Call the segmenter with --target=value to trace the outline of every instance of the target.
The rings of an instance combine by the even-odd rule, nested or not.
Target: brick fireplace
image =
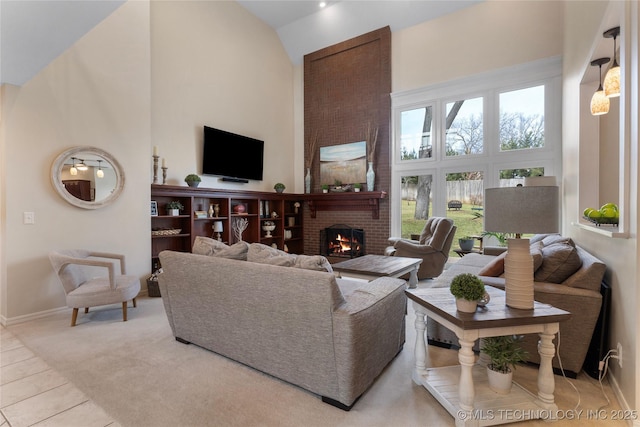
[[[310,198],[317,199],[304,205],[304,225],[305,229],[304,250],[305,254],[318,254],[321,230],[336,224],[347,224],[352,227],[364,230],[366,237],[366,254],[383,254],[390,234],[390,207],[386,192],[390,191],[391,183],[390,155],[391,91],[391,32],[388,26],[307,55],[304,59],[304,95],[305,169],[300,171],[304,176],[310,158],[311,190]],[[378,129],[378,138],[373,164],[375,172],[375,189],[377,193],[371,199],[363,200],[364,194],[349,192],[344,194],[345,198],[354,200],[351,205],[343,204],[344,208],[321,209],[321,204],[330,205],[338,195],[321,193],[321,185],[334,182],[321,182],[319,155],[320,147],[364,141],[368,124]],[[385,192],[381,197],[380,191]]]

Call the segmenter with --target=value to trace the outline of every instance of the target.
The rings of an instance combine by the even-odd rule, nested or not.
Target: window
[[[544,84],[533,87],[500,93],[499,97],[500,113],[499,131],[501,151],[524,149],[531,149],[544,147]]]
[[[400,140],[401,160],[411,160],[428,158],[432,158],[432,144],[431,140],[432,130],[432,122],[433,110],[431,106],[419,108],[401,112],[401,133]]]
[[[484,140],[483,123],[483,98],[479,97],[473,99],[450,102],[446,104],[445,126],[446,142],[446,156],[457,156],[475,154],[481,154],[483,151]]]
[[[483,227],[483,205],[484,189],[521,183],[528,176],[561,175],[561,62],[559,58],[551,58],[415,90],[392,94],[393,128],[393,145],[391,203],[391,235],[407,237],[423,227],[426,218],[417,208],[427,206],[428,216],[446,216],[453,218],[458,228],[456,239],[464,234],[481,234]],[[447,208],[451,200],[461,201],[462,209]]]
[[[433,179],[432,175],[428,174],[427,175],[401,176],[402,192],[402,206],[401,237],[409,239],[414,235],[420,235],[424,226],[426,219],[430,216],[431,200],[430,196]]]

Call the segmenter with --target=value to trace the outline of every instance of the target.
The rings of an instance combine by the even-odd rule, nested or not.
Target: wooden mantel
[[[311,218],[316,218],[316,211],[371,211],[372,219],[379,219],[379,200],[386,198],[387,193],[383,191],[375,191],[371,192],[362,192],[322,193],[306,194],[305,198],[310,209]]]

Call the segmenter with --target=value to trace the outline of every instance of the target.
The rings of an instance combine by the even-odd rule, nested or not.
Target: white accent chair
[[[79,307],[85,307],[85,313],[88,313],[90,307],[113,304],[122,302],[123,321],[127,321],[127,301],[132,299],[133,307],[136,307],[136,298],[141,288],[139,278],[126,274],[124,255],[78,249],[53,251],[49,255],[50,261],[63,286],[66,296],[67,305],[73,309],[71,327],[75,326]],[[92,271],[91,267],[103,267],[108,269],[108,276],[96,277],[88,276]],[[120,274],[116,274],[115,266],[118,262],[112,260],[119,260],[120,268]]]

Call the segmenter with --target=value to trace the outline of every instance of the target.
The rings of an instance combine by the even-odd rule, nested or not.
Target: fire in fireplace
[[[321,230],[320,241],[320,253],[325,256],[333,256],[349,258],[353,258],[365,255],[365,233],[363,229],[358,229],[342,224],[337,224]]]

